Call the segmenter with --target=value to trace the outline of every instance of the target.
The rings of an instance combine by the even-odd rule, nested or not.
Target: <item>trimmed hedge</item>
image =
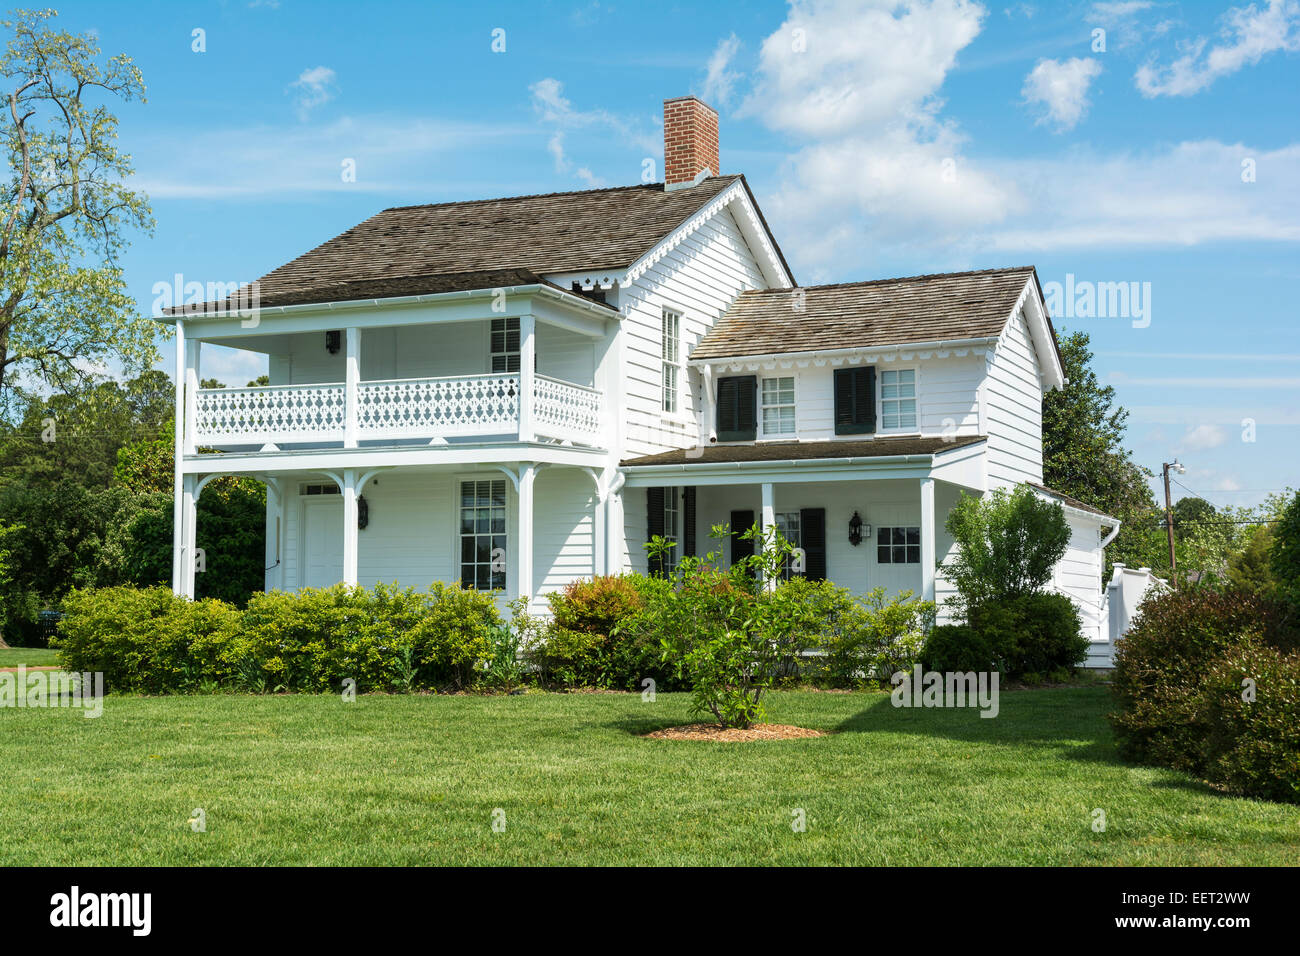
[[[1300,799],[1300,644],[1289,605],[1244,592],[1186,588],[1153,596],[1144,603],[1128,635],[1118,644],[1112,686],[1118,709],[1109,716],[1121,755],[1132,761],[1170,767],[1204,778],[1232,793],[1293,801]],[[1242,680],[1254,681],[1254,701],[1246,700]]]
[[[161,587],[141,589],[123,587],[75,592],[66,599],[59,637],[51,641],[66,668],[103,672],[110,689],[148,693],[172,693],[227,686],[257,692],[338,690],[345,679],[355,680],[357,690],[463,688],[472,685],[491,660],[503,625],[491,595],[437,582],[425,593],[383,585],[370,589],[340,585],[331,588],[255,594],[243,612],[214,598],[190,602]]]
[[[925,669],[939,671],[997,671],[1007,677],[1034,679],[1072,669],[1086,660],[1088,641],[1082,634],[1078,609],[1067,596],[1056,593],[1033,593],[991,602],[969,609],[967,623],[933,628],[922,651],[921,659]]]

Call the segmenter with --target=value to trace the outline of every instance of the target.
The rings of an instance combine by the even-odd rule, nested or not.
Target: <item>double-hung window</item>
[[[520,326],[518,317],[492,318],[490,329],[490,344],[491,372],[496,373],[505,373],[518,372],[520,368]]]
[[[794,435],[796,430],[795,407],[795,390],[793,377],[778,377],[776,378],[763,378],[761,383],[762,421],[763,436]]]
[[[680,407],[680,333],[681,315],[676,311],[664,308],[662,314],[662,411],[676,414]]]
[[[681,522],[679,488],[675,487],[664,488],[663,535],[664,540],[676,545],[665,553],[663,561],[663,570],[665,574],[671,573],[681,556]]]
[[[775,513],[776,527],[782,538],[797,549],[801,547],[800,526],[801,515],[799,511]],[[794,566],[797,556],[796,552],[786,555],[781,575],[784,580],[790,580],[795,573]]]
[[[880,391],[881,425],[882,429],[915,429],[917,425],[916,390],[915,369],[900,369],[896,370],[882,370],[879,375]]]
[[[920,528],[915,526],[909,527],[888,527],[882,526],[877,528],[877,560],[879,564],[920,564]]]
[[[461,481],[460,520],[460,565],[462,586],[481,590],[504,589],[506,585],[506,491],[504,479]]]

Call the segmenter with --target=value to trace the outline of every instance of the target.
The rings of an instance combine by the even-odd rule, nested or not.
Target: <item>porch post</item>
[[[197,475],[184,475],[183,484],[183,494],[182,523],[184,536],[182,549],[183,553],[182,586],[181,595],[191,599],[196,596],[196,527]]]
[[[199,388],[199,362],[201,342],[196,339],[188,339],[185,343],[185,386],[184,433],[184,446],[185,454],[196,454],[196,424],[197,396]]]
[[[345,409],[344,448],[357,448],[359,372],[360,328],[350,326],[346,331],[345,386]]]
[[[605,500],[609,492],[607,483],[602,479],[598,484],[596,494],[593,499],[592,550],[592,576],[605,573],[605,569],[607,565],[605,524],[606,518]]]
[[[707,365],[700,368],[702,398],[700,414],[700,429],[699,444],[702,448],[710,445],[715,432],[715,402],[713,368]]]
[[[343,583],[354,587],[358,582],[358,540],[357,517],[357,469],[345,469],[343,491],[343,519],[344,523],[343,536]]]
[[[773,483],[766,482],[761,485],[761,527],[765,542],[767,536],[775,525],[774,488]],[[775,588],[776,582],[773,578],[764,582],[764,587],[770,590]]]
[[[172,587],[174,595],[182,595],[184,586],[183,569],[184,531],[183,464],[184,448],[185,392],[186,351],[184,322],[178,318],[175,324],[176,336],[176,352],[174,386],[175,397],[174,410],[174,485]]]
[[[922,584],[921,593],[922,600],[931,601],[935,599],[936,556],[935,525],[934,479],[929,477],[920,479],[921,519],[921,551],[920,555]]]
[[[606,514],[605,521],[606,544],[605,549],[605,574],[619,575],[623,569],[623,542],[624,518],[621,492],[623,475],[615,470],[609,481],[604,501]]]
[[[533,528],[535,464],[527,464],[521,469],[518,490],[518,552],[516,564],[516,584],[519,596],[526,596],[530,607],[533,597]]]
[[[535,364],[536,348],[535,333],[536,325],[535,316],[531,314],[520,315],[520,369],[519,373],[520,393],[518,431],[518,441],[523,442],[530,442],[534,439],[533,410],[535,387]]]

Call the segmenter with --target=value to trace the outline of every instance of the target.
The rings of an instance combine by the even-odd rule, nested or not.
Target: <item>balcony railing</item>
[[[472,436],[520,437],[522,380],[518,374],[485,374],[464,376],[359,382],[356,389],[355,440],[426,439]],[[198,390],[193,412],[194,440],[196,445],[218,447],[235,444],[306,444],[343,442],[347,436],[347,387],[342,383]],[[595,389],[535,374],[530,404],[531,434],[522,437],[561,440],[587,445],[599,445],[603,424],[602,395]]]

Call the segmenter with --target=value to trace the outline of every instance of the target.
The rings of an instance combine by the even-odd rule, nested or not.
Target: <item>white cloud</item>
[[[1103,71],[1099,61],[1093,58],[1072,58],[1067,60],[1041,59],[1025,78],[1022,95],[1027,104],[1042,104],[1047,110],[1038,122],[1052,122],[1060,132],[1071,129],[1079,123],[1089,107],[1088,91],[1092,80]]]
[[[1226,443],[1228,437],[1225,429],[1217,425],[1206,423],[1188,429],[1179,442],[1179,448],[1194,451],[1202,451],[1218,447]]]
[[[1199,37],[1182,45],[1183,54],[1167,66],[1162,66],[1153,61],[1141,66],[1135,74],[1136,87],[1148,98],[1159,96],[1188,96],[1205,89],[1219,78],[1236,72],[1246,66],[1255,64],[1269,54],[1281,51],[1294,52],[1300,49],[1300,3],[1295,0],[1268,0],[1266,7],[1260,9],[1254,4],[1229,9],[1223,18],[1224,24],[1217,42],[1212,44],[1208,37]]]
[[[337,92],[336,74],[333,69],[322,65],[304,70],[294,82],[290,85],[290,89],[295,90],[295,103],[300,120],[306,120],[312,110],[332,100]]]
[[[559,80],[548,77],[531,84],[529,88],[534,110],[543,122],[552,127],[552,133],[546,144],[558,172],[572,172],[575,177],[591,188],[599,188],[605,182],[593,173],[589,167],[575,164],[565,152],[565,131],[593,127],[605,127],[650,156],[657,155],[661,147],[659,137],[645,132],[633,121],[603,109],[577,110],[564,94],[563,85]]]
[[[734,87],[741,74],[729,68],[740,46],[740,41],[734,32],[720,42],[710,57],[707,66],[707,73],[702,91],[702,95],[706,102],[719,107],[727,105],[731,99]]]

